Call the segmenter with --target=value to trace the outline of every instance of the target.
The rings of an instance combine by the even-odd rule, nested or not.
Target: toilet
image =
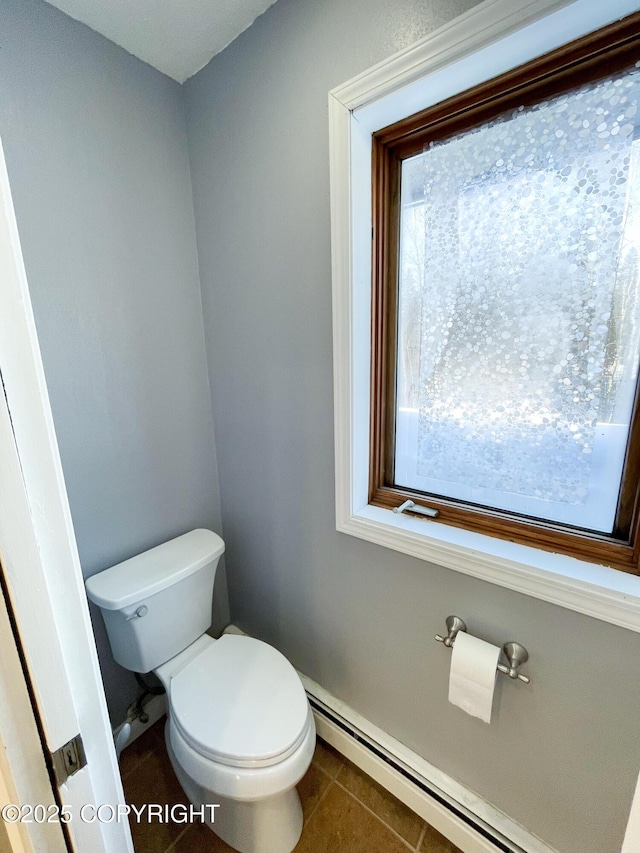
[[[211,623],[211,608],[216,567],[225,547],[221,538],[209,530],[196,529],[88,578],[86,582],[87,596],[101,609],[115,660],[127,669],[141,673],[155,672],[167,692],[168,720],[164,731],[167,751],[180,784],[193,806],[218,806],[203,810],[207,824],[221,839],[241,853],[291,853],[302,831],[302,809],[295,786],[308,770],[315,746],[315,724],[304,689],[294,668],[281,653],[264,642],[242,635],[226,634],[216,641],[206,633]]]

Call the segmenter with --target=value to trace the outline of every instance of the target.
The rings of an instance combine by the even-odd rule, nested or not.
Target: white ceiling
[[[201,69],[216,54],[222,50],[272,4],[276,0],[47,0],[52,5],[106,37],[139,58],[181,83]]]

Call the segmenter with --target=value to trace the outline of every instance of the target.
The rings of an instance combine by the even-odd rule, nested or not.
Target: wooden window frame
[[[640,55],[640,12],[590,34],[511,71],[372,134],[372,211],[373,233],[372,270],[372,334],[369,503],[390,509],[410,498],[418,504],[439,510],[438,522],[639,574],[640,546],[640,393],[636,390],[614,530],[609,536],[556,523],[526,518],[506,511],[482,507],[394,485],[394,470],[399,232],[400,228],[400,168],[403,160],[422,151],[428,142],[445,139],[486,122],[513,108],[531,105],[632,67]]]

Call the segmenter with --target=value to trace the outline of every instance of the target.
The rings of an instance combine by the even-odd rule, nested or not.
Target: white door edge
[[[52,752],[80,732],[83,739],[88,764],[59,788],[62,801],[71,807],[73,819],[69,826],[77,850],[108,851],[134,851],[127,817],[109,822],[83,822],[80,817],[81,806],[124,803],[124,799],[85,592],[37,338],[3,150],[0,143],[0,372],[5,391],[0,403],[5,415],[5,429],[0,431],[0,473],[3,501],[7,513],[0,513],[0,546],[12,605],[25,654],[48,747]]]

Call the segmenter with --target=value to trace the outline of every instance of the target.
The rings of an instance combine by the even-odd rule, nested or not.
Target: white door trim
[[[0,144],[0,371],[5,392],[0,403],[0,472],[2,503],[0,510],[0,547],[11,601],[32,682],[48,748],[53,752],[78,733],[82,734],[88,765],[59,787],[62,802],[72,808],[71,836],[77,849],[97,851],[134,851],[127,819],[105,823],[80,821],[81,806],[124,803],[124,797],[116,758],[75,539],[39,349],[3,151]]]

